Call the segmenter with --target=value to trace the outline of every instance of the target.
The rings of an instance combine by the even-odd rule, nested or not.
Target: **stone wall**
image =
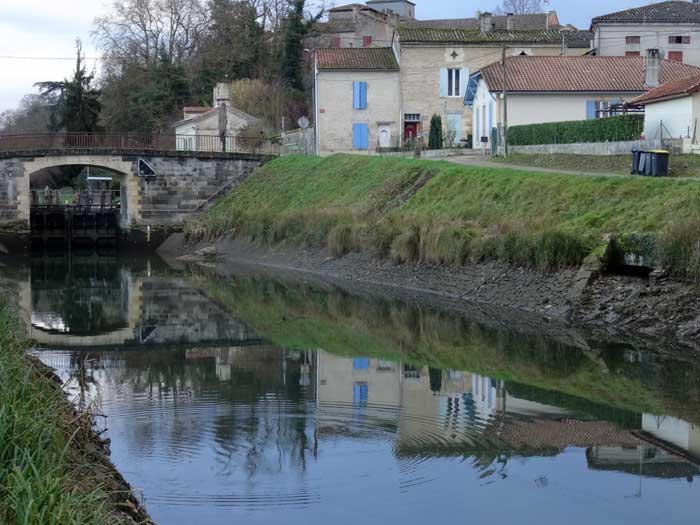
[[[646,140],[642,141],[633,141],[588,143],[558,144],[519,146],[509,146],[509,153],[544,154],[553,154],[557,153],[572,154],[597,155],[619,155],[631,153],[632,149],[657,149],[662,147],[661,142],[657,140]]]

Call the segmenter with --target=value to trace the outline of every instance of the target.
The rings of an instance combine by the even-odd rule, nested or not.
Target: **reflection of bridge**
[[[68,166],[91,166],[111,172],[120,185],[120,202],[119,225],[124,230],[133,232],[163,225],[180,223],[194,214],[205,211],[219,198],[243,180],[257,167],[271,157],[278,154],[278,145],[269,139],[237,137],[221,137],[209,135],[184,138],[174,135],[104,134],[40,134],[28,135],[0,136],[0,229],[14,232],[13,236],[28,236],[30,229],[31,184],[40,172]]]

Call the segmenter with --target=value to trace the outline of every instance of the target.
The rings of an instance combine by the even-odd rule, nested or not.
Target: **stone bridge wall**
[[[137,230],[168,225],[177,225],[196,214],[205,211],[221,197],[242,181],[256,168],[266,161],[269,157],[254,154],[169,152],[144,154],[117,155],[108,153],[70,152],[55,151],[42,154],[2,153],[0,157],[0,234],[29,232],[30,184],[31,174],[46,168],[67,165],[77,165],[101,167],[111,170],[121,176],[122,196],[122,212],[121,227],[126,230]],[[145,178],[137,176],[137,165],[140,157],[156,170],[156,177]]]

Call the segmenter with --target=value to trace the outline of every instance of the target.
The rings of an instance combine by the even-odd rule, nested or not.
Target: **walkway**
[[[629,175],[601,172],[589,172],[577,170],[570,170],[554,168],[546,168],[534,166],[520,165],[494,161],[490,160],[490,156],[474,155],[465,155],[463,156],[448,157],[434,160],[443,160],[460,165],[493,168],[512,169],[524,171],[541,173],[562,174],[590,176],[625,177]]]

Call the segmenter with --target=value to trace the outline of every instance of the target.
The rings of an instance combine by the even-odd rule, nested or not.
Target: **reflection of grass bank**
[[[126,523],[135,522],[117,513],[116,503],[109,497],[107,486],[114,487],[113,473],[96,461],[87,448],[96,446],[89,441],[89,422],[77,419],[67,403],[59,387],[37,370],[16,341],[7,308],[0,304],[0,523],[53,524],[68,525]]]
[[[671,413],[693,420],[700,420],[700,415],[670,401],[660,386],[634,375],[635,368],[623,362],[616,362],[614,357],[598,357],[574,347],[568,347],[545,338],[498,330],[432,310],[423,311],[398,303],[387,301],[369,303],[339,291],[332,292],[296,284],[287,286],[279,282],[243,278],[227,284],[216,278],[202,281],[210,295],[247,323],[262,336],[277,344],[296,349],[321,349],[344,356],[372,356],[446,369],[464,370],[565,394],[621,410],[662,414]],[[697,394],[697,381],[687,386]]]
[[[632,177],[586,177],[460,166],[444,162],[339,155],[328,158],[289,156],[266,164],[208,213],[186,227],[191,239],[237,234],[265,243],[289,242],[293,244],[326,247],[338,256],[357,250],[402,262],[419,260],[455,264],[492,259],[549,270],[577,264],[600,243],[605,233],[661,240],[656,255],[680,274],[699,272],[696,228],[677,230],[678,221],[697,215],[696,204],[700,198],[700,182]]]

